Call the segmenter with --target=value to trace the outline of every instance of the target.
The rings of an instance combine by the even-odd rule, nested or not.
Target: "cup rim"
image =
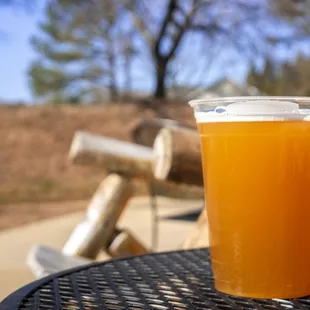
[[[189,105],[194,108],[200,105],[206,105],[210,104],[210,108],[211,107],[221,104],[226,104],[233,103],[237,101],[241,102],[244,101],[254,101],[258,100],[279,101],[279,102],[283,101],[297,103],[309,103],[310,105],[310,97],[298,96],[238,96],[234,97],[225,97],[198,99],[191,100],[189,101]]]

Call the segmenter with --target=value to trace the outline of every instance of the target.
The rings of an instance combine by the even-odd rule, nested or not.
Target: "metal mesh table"
[[[154,254],[87,265],[53,275],[32,283],[19,290],[8,297],[0,304],[0,310],[13,310],[17,309],[24,310],[50,310],[59,309],[63,310],[126,309],[134,310],[151,309],[176,309],[180,310],[187,309],[211,309],[218,310],[241,309],[247,310],[256,309],[310,309],[310,298],[283,300],[248,299],[221,294],[214,289],[208,249],[184,251]]]

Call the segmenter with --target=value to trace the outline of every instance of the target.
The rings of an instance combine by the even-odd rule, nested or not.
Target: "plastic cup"
[[[310,295],[310,124],[308,111],[300,110],[299,103],[310,103],[310,98],[266,97],[241,97],[231,98],[199,100],[189,102],[194,109],[200,136],[207,212],[208,216],[210,250],[216,290],[233,295],[256,298],[290,298]]]

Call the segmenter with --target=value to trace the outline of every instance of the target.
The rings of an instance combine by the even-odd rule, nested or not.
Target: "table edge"
[[[169,254],[187,252],[192,252],[204,250],[208,250],[208,247],[204,247],[200,248],[191,249],[183,250],[178,250],[159,252],[151,253],[135,256],[131,256],[122,258],[112,259],[106,261],[89,263],[81,266],[75,267],[58,272],[51,274],[38,280],[36,280],[25,285],[16,290],[11,293],[0,302],[0,310],[11,310],[18,309],[22,300],[34,291],[48,282],[53,280],[56,278],[97,266],[102,266],[108,263],[117,261],[130,260],[139,257],[139,258],[147,256],[155,256],[165,254]]]

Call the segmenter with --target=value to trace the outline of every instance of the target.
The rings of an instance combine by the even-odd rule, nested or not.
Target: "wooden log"
[[[110,172],[113,172],[130,177],[138,177],[146,179],[152,178],[151,167],[151,163],[154,157],[152,149],[139,145],[101,136],[95,135],[82,131],[77,131],[74,136],[69,153],[69,159],[74,163],[96,165],[100,166],[106,169]]]
[[[154,144],[154,149],[155,157],[153,167],[154,176],[158,179],[193,185],[203,186],[203,176],[201,163],[200,144],[200,139],[197,131],[183,128],[162,128],[156,138]]]
[[[80,256],[88,258],[95,259],[101,249],[106,249],[113,239],[116,224],[133,192],[133,188],[129,180],[116,174],[110,174],[100,185],[93,197],[88,207],[86,220],[77,226],[63,248],[63,253],[73,256]]]
[[[183,127],[187,127],[187,126],[173,120],[167,119],[146,119],[141,122],[131,131],[131,135],[132,141],[138,144],[150,147],[152,147],[154,143],[156,137],[159,131],[163,128]]]
[[[206,209],[204,208],[199,217],[195,226],[193,230],[189,235],[184,242],[182,246],[183,249],[189,249],[207,247],[209,246],[209,236],[208,221],[207,216]]]
[[[148,194],[149,186],[152,186],[152,190],[154,194],[158,196],[162,196],[171,198],[186,199],[192,199],[199,200],[204,198],[204,192],[203,187],[187,185],[187,184],[178,183],[153,179],[149,182],[136,182],[135,186],[140,187],[136,190],[142,190]]]
[[[198,187],[193,187],[155,179],[152,170],[152,163],[154,159],[154,154],[152,148],[145,147],[139,145],[87,133],[79,130],[75,135],[73,139],[69,154],[69,159],[74,163],[88,165],[93,165],[104,169],[110,173],[116,172],[129,178],[134,177],[144,181],[138,182],[144,186],[151,184],[155,193],[162,196],[193,199],[199,199],[203,198],[203,190]]]
[[[91,222],[97,222],[101,224],[105,230],[105,234],[111,236],[115,229],[115,226],[125,207],[128,201],[131,197],[133,193],[133,187],[129,179],[113,173],[107,176],[101,183],[92,198],[88,206],[86,216]]]
[[[141,255],[149,253],[149,250],[148,250],[144,247],[142,243],[140,243],[134,235],[127,230],[121,230],[123,231],[118,231],[117,235],[111,243],[107,251],[113,258],[119,258],[132,256]]]

